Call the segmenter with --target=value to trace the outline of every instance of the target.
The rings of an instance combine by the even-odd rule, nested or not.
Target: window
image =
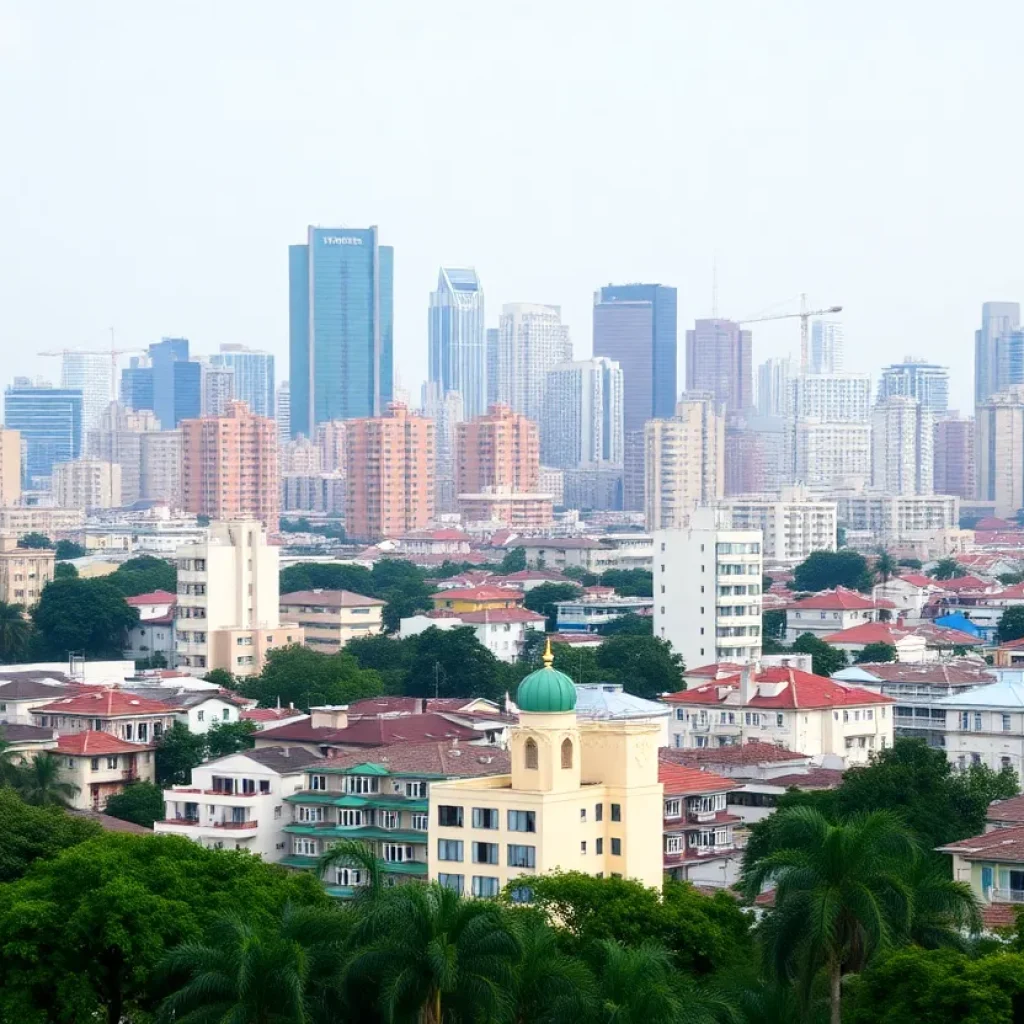
[[[683,844],[682,837],[678,836],[669,836],[665,838],[665,854],[679,854],[683,852]]]
[[[224,708],[221,715],[222,720],[228,721],[230,717],[230,709]]]
[[[776,726],[780,728],[784,727],[784,720],[785,722],[784,714],[780,713],[776,713]]]
[[[383,843],[383,858],[386,862],[399,863],[410,861],[414,859],[413,846],[411,845],[388,843]]]
[[[456,861],[461,862],[463,859],[463,842],[458,840],[454,840],[438,839],[438,859],[442,861]]]
[[[205,713],[202,709],[197,712],[197,722],[203,722],[205,718]]]
[[[117,769],[118,765],[118,756],[111,756],[106,758],[106,766],[108,770],[113,770]]]
[[[595,804],[595,821],[599,822],[603,820],[603,804]]]
[[[259,780],[259,792],[262,794],[270,794],[270,784],[269,780]]]
[[[874,719],[874,713],[873,709],[866,709],[864,713],[865,720],[870,721]]]
[[[95,757],[91,759],[91,771],[99,771],[99,757]],[[68,758],[68,767],[74,768],[74,761],[72,758]]]
[[[323,791],[327,789],[326,780],[326,775],[310,775],[310,789],[316,791]]]
[[[343,790],[345,793],[358,795],[375,794],[379,792],[379,778],[375,776],[356,775],[346,776],[343,780]]]
[[[537,769],[538,765],[538,748],[536,742],[531,738],[527,738],[524,749],[525,767],[528,769]]]
[[[974,731],[982,731],[982,716],[980,712],[974,712]]]
[[[668,819],[681,817],[682,811],[682,801],[677,798],[665,801],[665,806],[664,817]]]
[[[1011,731],[1011,715],[1007,714],[1002,714],[1001,718],[1002,724],[1002,731],[1007,732]]]
[[[533,891],[530,887],[521,885],[515,887],[510,890],[510,898],[513,904],[527,904],[533,902]]]
[[[604,842],[603,838],[597,838],[595,842],[595,851],[597,855],[603,855],[603,846]]]
[[[362,872],[360,869],[345,867],[337,867],[335,873],[335,884],[342,886],[357,886],[361,884],[362,878]]]
[[[611,840],[611,854],[614,856],[621,856],[621,839],[613,837]]]
[[[317,844],[315,840],[303,839],[296,839],[294,842],[294,853],[303,856],[317,856]]]
[[[562,769],[571,769],[573,766],[573,745],[571,740],[567,738],[561,743],[561,765]]]
[[[536,832],[536,813],[532,811],[509,810],[507,814],[507,827],[509,831],[522,832]]]
[[[460,874],[454,874],[438,873],[438,881],[441,886],[452,890],[461,895],[464,890],[464,876]]]
[[[580,822],[587,822],[587,812],[585,807],[580,809]]]
[[[580,842],[580,851],[582,855],[586,855],[587,851],[587,843],[585,840]]]
[[[380,827],[386,829],[396,829],[399,827],[400,815],[398,811],[382,810],[379,814],[378,822]]]
[[[497,896],[499,892],[499,878],[487,876],[473,876],[472,881],[472,895],[479,898],[492,898]]]
[[[460,806],[446,805],[438,805],[438,822],[439,826],[448,827],[463,827],[463,808]]]
[[[339,825],[342,827],[360,827],[364,824],[363,810],[347,809],[342,809],[339,813]]]
[[[611,803],[611,821],[616,822],[621,822],[621,805],[617,803]]]
[[[536,867],[535,846],[523,845],[509,844],[507,847],[507,864],[509,867],[524,868],[532,868]]]
[[[411,828],[415,831],[427,831],[429,827],[429,816],[424,813],[412,814],[411,823]]]
[[[490,843],[474,842],[472,845],[472,857],[473,863],[496,864],[498,863],[499,848],[497,843]]]
[[[324,821],[324,808],[320,806],[300,806],[298,809],[298,821],[303,822],[320,822]]]
[[[405,794],[407,798],[414,799],[422,799],[427,797],[427,783],[424,781],[407,781],[405,784]]]
[[[473,828],[494,830],[499,828],[499,814],[497,809],[493,808],[473,808],[472,814]]]

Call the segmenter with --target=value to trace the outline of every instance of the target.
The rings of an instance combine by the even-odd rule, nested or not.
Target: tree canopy
[[[854,663],[874,663],[893,662],[897,660],[897,651],[894,645],[881,641],[865,645],[857,655]]]
[[[123,791],[110,797],[107,802],[105,813],[113,817],[151,829],[155,822],[164,819],[165,807],[162,789],[151,782],[137,781],[125,787]]]
[[[71,651],[80,652],[91,658],[120,658],[123,647],[124,632],[138,621],[138,611],[125,603],[123,595],[109,577],[88,579],[69,578],[53,580],[44,588],[40,600],[31,613],[35,631],[33,642],[34,652],[40,660],[65,660]]]
[[[848,660],[846,652],[834,647],[810,633],[804,633],[795,640],[791,647],[791,651],[797,653],[808,654],[812,655],[812,671],[817,675],[828,677],[846,667]]]
[[[175,593],[177,588],[177,569],[167,560],[151,556],[137,556],[122,563],[115,572],[106,578],[126,597],[150,593],[159,590]]]
[[[931,577],[941,581],[961,577],[966,575],[966,570],[956,562],[955,558],[949,557],[939,560],[928,573]]]
[[[84,557],[87,553],[86,548],[80,544],[67,540],[59,540],[56,545],[55,550],[55,557],[57,561],[64,561]]]
[[[523,605],[528,609],[546,617],[546,631],[555,632],[557,628],[557,615],[556,602],[572,600],[578,596],[580,592],[579,586],[573,583],[559,583],[547,582],[531,589],[525,595]]]
[[[999,621],[998,632],[998,643],[1006,643],[1024,637],[1024,605],[1009,606],[1003,613]]]
[[[684,667],[682,656],[672,650],[671,644],[666,640],[652,636],[621,634],[607,639],[596,649],[596,665],[606,678],[621,683],[626,691],[640,697],[653,699],[662,693],[675,692],[683,688],[682,672]]]
[[[25,548],[42,549],[54,548],[55,546],[48,536],[38,532],[31,532],[20,537],[18,541],[18,546]]]
[[[866,591],[872,587],[872,575],[864,556],[850,549],[843,549],[835,552],[815,551],[804,561],[795,567],[790,589],[803,592],[815,592],[842,586],[850,589]]]

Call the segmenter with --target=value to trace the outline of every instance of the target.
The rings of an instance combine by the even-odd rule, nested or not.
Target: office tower
[[[937,495],[956,495],[965,499],[974,499],[976,483],[974,424],[973,418],[961,419],[954,411],[936,421],[934,431],[934,490]]]
[[[83,509],[88,512],[94,509],[121,507],[121,468],[119,464],[92,458],[82,458],[68,462],[55,464],[53,468],[53,496],[58,507]]]
[[[187,361],[177,361],[172,364],[173,396],[173,423],[160,422],[163,429],[171,429],[178,426],[185,419],[193,419],[202,415],[203,390],[203,366],[197,359]]]
[[[762,569],[763,563],[761,530],[730,529],[728,513],[712,508],[698,508],[685,528],[661,530],[654,535],[654,635],[669,641],[691,671],[703,665],[723,663],[756,664],[761,656]]]
[[[758,366],[757,391],[757,411],[759,417],[781,417],[789,414],[790,388],[789,382],[792,376],[792,360],[788,357],[782,358],[770,358]]]
[[[785,481],[792,484],[803,484],[813,489],[830,489],[867,484],[871,473],[871,427],[869,422],[825,421],[814,418],[789,419],[786,424],[784,463]]]
[[[800,375],[790,380],[789,388],[790,415],[799,418],[812,418],[827,422],[868,422],[871,409],[870,377],[865,374],[830,373],[815,375]]]
[[[120,404],[126,408],[136,410],[154,410],[154,382],[153,369],[147,357],[132,356],[128,367],[122,369],[119,393]]]
[[[484,296],[478,277],[474,269],[441,268],[437,290],[431,293],[428,324],[429,346],[428,381],[437,386],[440,395],[455,390],[462,395],[466,417],[473,417],[484,414],[487,409],[487,355],[485,339]]]
[[[189,512],[208,516],[212,519],[255,517],[276,533],[278,526],[279,482],[277,434],[275,421],[251,414],[244,402],[231,401],[223,417],[206,417],[182,421],[182,487],[184,508]]]
[[[497,363],[497,401],[538,424],[541,420],[547,372],[555,366],[572,359],[572,348],[567,326],[561,323],[560,307],[525,303],[511,303],[503,306],[499,324]]]
[[[163,429],[172,429],[177,426],[177,411],[184,405],[185,395],[179,396],[179,387],[183,392],[187,385],[187,373],[178,378],[175,371],[177,363],[187,363],[189,359],[189,341],[185,338],[162,338],[160,342],[149,344],[149,359],[152,370],[152,381],[153,409]],[[201,414],[201,389],[197,380],[193,417]]]
[[[203,416],[224,416],[228,403],[234,399],[243,400],[234,394],[234,371],[231,367],[208,364],[201,364],[201,386],[202,390],[201,407]]]
[[[82,430],[87,431],[95,427],[111,398],[112,378],[115,368],[111,354],[65,350],[62,357],[61,388],[68,390],[79,390],[82,394]]]
[[[732,321],[717,319],[696,320],[695,328],[686,332],[686,390],[712,393],[716,402],[725,406],[726,415],[742,414],[753,406],[752,381],[751,333]]]
[[[211,522],[206,540],[177,547],[176,556],[178,571],[178,591],[176,615],[176,665],[195,675],[203,675],[213,669],[223,669],[235,676],[251,676],[261,673],[269,650],[303,642],[303,630],[296,624],[279,620],[279,550],[268,543],[267,532],[258,521],[239,519]]]
[[[977,477],[976,498],[981,501],[995,502],[994,514],[998,517],[1013,517],[1024,505],[1024,385],[1017,385],[990,397],[976,407],[975,428],[975,461]]]
[[[872,415],[872,486],[876,489],[892,495],[929,495],[933,493],[933,438],[934,419],[932,413],[915,398],[904,395],[893,395],[877,402]]]
[[[434,422],[435,462],[435,512],[455,512],[457,508],[457,495],[455,479],[455,472],[458,424],[465,418],[462,393],[453,390],[440,395],[437,383],[424,383],[422,400],[423,414]]]
[[[536,492],[539,486],[540,457],[538,428],[535,422],[503,405],[493,406],[488,414],[457,424],[456,482],[458,494],[491,490],[503,490],[515,493]]]
[[[1024,383],[1024,367],[1022,363],[1022,350],[1024,346],[1024,336],[1020,330],[1020,304],[1013,302],[985,302],[982,307],[982,327],[975,334],[975,406],[983,404],[992,396],[1002,392],[1013,385]]]
[[[394,249],[378,243],[378,229],[320,228],[309,226],[306,244],[289,246],[290,307],[289,312],[291,413],[291,434],[312,437],[317,424],[326,420],[379,417],[393,398],[393,289]]]
[[[582,464],[600,463],[621,466],[623,461],[624,375],[617,363],[605,357],[559,364],[547,375],[544,414],[541,424],[541,459],[545,465],[562,468],[574,468]]]
[[[21,497],[22,445],[21,435],[18,430],[0,427],[0,507],[8,507],[18,503]]]
[[[884,369],[879,380],[878,395],[879,401],[894,395],[908,396],[920,401],[923,407],[936,415],[944,414],[948,410],[949,378],[948,368],[906,356],[902,363],[895,363]]]
[[[707,393],[684,393],[673,418],[649,420],[645,428],[645,511],[648,530],[679,529],[686,525],[696,506],[713,502],[724,495],[725,419],[714,397]]]
[[[121,504],[128,507],[142,498],[141,478],[142,464],[142,434],[159,430],[159,423],[151,410],[136,411],[128,409],[116,402],[111,402],[104,411],[97,427],[87,433],[86,451],[89,457],[105,462],[118,464],[121,471]]]
[[[811,349],[808,369],[811,374],[830,374],[842,372],[844,364],[844,337],[842,324],[834,321],[824,321],[819,319],[811,322]]]
[[[31,488],[43,484],[50,474],[55,463],[73,460],[81,455],[83,444],[82,417],[82,396],[79,390],[53,388],[49,383],[41,381],[33,382],[26,378],[16,377],[13,385],[5,390],[4,417],[6,428],[20,432],[23,449],[22,474],[22,488]]]
[[[427,418],[410,413],[407,407],[392,402],[384,416],[355,419],[346,423],[346,461],[348,469],[346,492],[346,534],[350,539],[371,542],[386,538],[397,538],[427,525],[434,513],[434,423]]]
[[[274,356],[266,352],[252,349],[240,344],[220,344],[220,352],[209,357],[212,366],[233,369],[233,397],[246,403],[255,415],[268,418],[276,418]]]
[[[275,400],[276,420],[278,428],[279,445],[286,443],[291,437],[291,416],[290,385],[288,381],[283,381],[276,391]]]
[[[329,420],[319,424],[316,429],[315,442],[320,454],[320,467],[323,472],[340,472],[343,476],[346,470],[345,451],[345,439],[346,429],[344,421],[336,420]]]
[[[498,393],[499,371],[500,333],[499,328],[486,328],[486,381],[487,409],[499,401]]]
[[[142,433],[140,443],[140,496],[142,500],[162,503],[175,510],[183,508],[183,436],[180,430],[166,431],[147,431]]]

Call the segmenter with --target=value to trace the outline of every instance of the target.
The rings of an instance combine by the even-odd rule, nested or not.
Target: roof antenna
[[[717,250],[713,254],[713,267],[712,290],[712,319],[718,319],[718,283],[717,260]]]

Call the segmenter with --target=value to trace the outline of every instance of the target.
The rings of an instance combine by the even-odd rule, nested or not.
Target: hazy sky
[[[679,287],[681,388],[684,329],[711,309],[712,262],[717,252],[720,315],[738,317],[797,306],[800,291],[816,305],[843,304],[849,368],[871,372],[905,354],[928,356],[953,367],[953,400],[965,407],[971,392],[973,334],[983,299],[1024,300],[1020,67],[1012,45],[1024,36],[1024,5],[1013,2],[827,2],[535,0],[425,3],[387,0],[317,2],[0,0],[0,346],[5,374],[58,371],[37,349],[108,345],[111,325],[123,347],[140,347],[166,334],[185,334],[202,353],[230,340],[268,348],[278,355],[278,379],[287,377],[287,245],[304,239],[306,224],[377,226],[396,251],[396,367],[415,398],[426,371],[426,306],[440,263],[477,266],[493,325],[503,301],[560,303],[578,356],[590,355],[592,290],[606,282],[658,281]],[[798,346],[797,320],[754,330],[755,362]]]

